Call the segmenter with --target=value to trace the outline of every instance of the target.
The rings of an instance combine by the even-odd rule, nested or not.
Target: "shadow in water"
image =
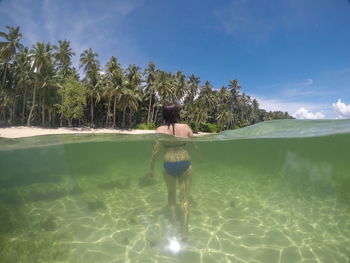
[[[33,174],[29,176],[28,174],[24,173],[23,173],[16,175],[11,175],[11,177],[7,179],[0,179],[0,189],[6,189],[15,187],[24,186],[37,183],[56,183],[61,181],[61,179],[60,175],[52,175],[45,173],[41,173],[39,172],[34,175]]]
[[[98,188],[105,190],[114,189],[112,188],[123,189],[129,189],[130,187],[130,178],[128,178],[125,180],[118,179],[102,183],[98,185]]]

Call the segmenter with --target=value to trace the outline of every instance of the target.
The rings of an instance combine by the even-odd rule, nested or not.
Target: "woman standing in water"
[[[176,224],[176,184],[178,181],[180,196],[180,203],[183,214],[181,231],[182,239],[186,239],[188,231],[189,217],[189,202],[191,174],[191,166],[190,157],[186,149],[185,150],[186,142],[184,141],[168,140],[163,140],[162,143],[164,147],[164,179],[167,186],[168,194],[168,203],[170,210],[173,224]],[[163,107],[163,118],[165,125],[161,126],[156,129],[156,132],[169,135],[180,138],[189,138],[193,136],[193,133],[190,127],[186,124],[182,124],[178,123],[180,116],[180,106],[176,104],[170,104]],[[154,145],[150,165],[150,177],[154,180],[154,164],[159,151],[160,143],[158,140]]]

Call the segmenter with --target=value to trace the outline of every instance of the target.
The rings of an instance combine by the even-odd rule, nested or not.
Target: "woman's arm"
[[[201,152],[197,146],[194,142],[189,142],[192,148],[195,150],[196,154],[198,157],[201,163],[202,161],[203,163],[203,156]]]
[[[190,142],[191,147],[194,149],[201,162],[203,161],[203,157],[202,154],[195,143],[194,142]],[[192,129],[188,126],[187,125],[189,132],[189,137],[193,137],[194,136],[193,133]]]

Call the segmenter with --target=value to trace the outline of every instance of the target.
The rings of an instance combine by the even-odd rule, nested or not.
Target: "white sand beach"
[[[27,127],[28,126],[16,126],[12,127],[8,127],[0,128],[0,137],[7,138],[14,138],[29,137],[41,135],[64,134],[71,134],[82,133],[80,134],[87,133],[87,134],[94,133],[99,134],[106,133],[129,134],[151,134],[156,132],[153,130],[149,130],[127,129],[115,129],[109,128],[111,129],[102,128],[98,129],[88,128],[66,128],[68,127],[60,128],[47,128],[31,126]],[[199,133],[194,136],[200,136],[208,133]]]

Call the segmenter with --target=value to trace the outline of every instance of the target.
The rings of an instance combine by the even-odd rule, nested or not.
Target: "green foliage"
[[[215,133],[220,132],[222,129],[223,131],[223,126],[217,125],[218,124],[206,123],[199,123],[198,125],[194,122],[188,122],[187,124],[189,125],[193,132],[200,132]]]
[[[190,123],[186,123],[189,125],[193,132],[198,132],[198,130],[195,122],[188,122]]]
[[[62,96],[62,104],[56,104],[59,113],[61,113],[68,121],[71,127],[72,119],[80,119],[83,115],[83,108],[86,103],[86,90],[84,86],[78,81],[73,77],[69,77],[64,83],[62,88],[58,92],[59,95]]]
[[[136,129],[145,130],[155,130],[156,128],[156,127],[155,123],[151,122],[147,122],[149,123],[141,123],[136,125]]]
[[[205,132],[216,133],[220,131],[220,129],[218,125],[210,123],[201,123],[199,126],[199,131],[201,132]]]

